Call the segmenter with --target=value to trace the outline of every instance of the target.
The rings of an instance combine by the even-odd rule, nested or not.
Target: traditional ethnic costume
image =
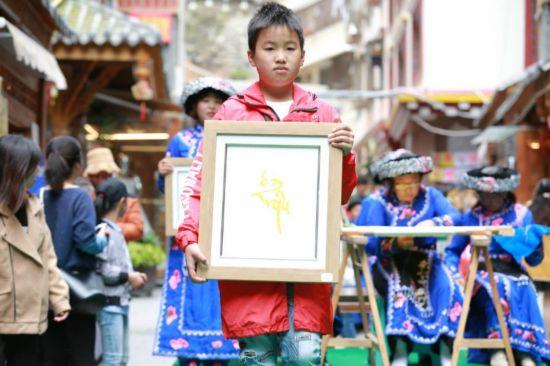
[[[233,340],[226,340],[223,336],[221,328],[220,301],[217,281],[211,280],[204,284],[193,284],[188,276],[183,252],[172,239],[163,286],[163,292],[154,350],[154,355],[173,356],[179,357],[180,365],[197,365],[201,362],[210,365],[222,365],[228,360],[238,358],[238,342]],[[206,77],[195,80],[185,86],[182,101],[185,113],[189,113],[196,105],[200,99],[212,91],[218,93],[225,100],[235,92],[231,85],[221,79]],[[202,140],[203,126],[198,123],[194,126],[183,130],[171,138],[167,151],[171,157],[193,158],[197,154],[200,141]],[[158,187],[164,192],[164,177],[159,176]]]
[[[550,346],[542,317],[538,307],[535,286],[521,263],[523,258],[531,266],[539,265],[544,256],[541,235],[550,234],[550,228],[534,224],[533,217],[529,209],[516,202],[512,193],[519,184],[519,175],[515,170],[496,167],[486,167],[481,169],[474,169],[465,174],[463,181],[465,187],[481,192],[497,193],[502,192],[510,192],[506,202],[501,211],[489,213],[479,204],[464,214],[461,221],[463,226],[487,226],[508,225],[516,228],[516,235],[512,237],[494,236],[489,248],[489,254],[493,264],[495,279],[509,332],[512,349],[528,354],[537,362],[550,361]],[[491,296],[491,287],[482,257],[480,260],[480,269],[476,276],[476,286],[466,330],[466,337],[483,338],[495,338],[501,336],[497,319]],[[457,280],[462,277],[459,268],[461,255],[470,243],[470,236],[455,236],[452,242],[446,249],[445,261]],[[487,350],[473,350],[469,352],[469,361],[484,363],[490,359]]]
[[[436,238],[414,238],[414,246],[408,250],[400,249],[395,240],[376,237],[369,237],[366,249],[372,263],[374,281],[379,294],[386,297],[387,314],[386,335],[407,337],[410,341],[423,344],[434,344],[443,336],[453,337],[457,328],[461,309],[462,297],[459,287],[455,284],[450,273],[436,252]],[[460,215],[439,191],[434,188],[421,185],[419,192],[412,204],[402,204],[392,190],[390,182],[394,178],[401,175],[417,173],[421,175],[428,173],[432,170],[432,161],[430,157],[417,156],[406,150],[401,149],[388,154],[374,165],[375,177],[378,181],[387,183],[385,187],[364,199],[361,213],[356,221],[356,225],[377,226],[413,226],[425,220],[432,220],[436,226],[451,226]]]

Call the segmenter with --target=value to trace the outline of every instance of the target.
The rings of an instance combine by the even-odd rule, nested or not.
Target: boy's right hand
[[[147,280],[147,276],[145,273],[137,272],[130,272],[128,275],[128,280],[132,288],[137,289],[135,288],[140,288],[144,286]]]
[[[207,259],[202,252],[198,244],[196,243],[192,243],[187,246],[185,250],[186,264],[187,269],[191,281],[195,283],[204,283],[208,280],[204,278],[197,275],[197,271],[199,264],[208,266]]]
[[[171,157],[169,152],[168,151],[166,155],[158,164],[158,170],[161,176],[165,176],[173,172],[173,166],[169,160],[170,156]]]

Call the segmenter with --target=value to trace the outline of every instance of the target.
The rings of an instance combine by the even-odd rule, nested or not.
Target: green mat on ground
[[[362,366],[366,365],[370,366],[368,360],[369,359],[367,350],[359,348],[348,348],[344,349],[330,349],[327,353],[327,359],[331,366],[349,366],[353,365]],[[459,363],[460,366],[474,366],[479,365],[466,362],[466,352],[462,351],[460,356]],[[418,365],[418,353],[411,353],[409,357],[409,365]]]
[[[347,348],[345,349],[329,349],[327,355],[327,360],[331,366],[371,366],[369,363],[368,351],[360,348]],[[471,364],[466,361],[466,352],[462,351],[459,363],[460,366],[476,366],[479,364]],[[409,357],[409,365],[418,365],[418,354],[412,353]],[[241,364],[237,361],[231,361],[228,366],[238,366]]]

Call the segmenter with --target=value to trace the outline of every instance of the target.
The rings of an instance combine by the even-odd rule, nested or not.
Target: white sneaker
[[[405,355],[405,357],[402,357],[394,358],[392,362],[391,361],[391,366],[407,366],[408,359]]]
[[[529,356],[527,355],[522,357],[520,362],[521,366],[536,366],[536,364],[532,358]]]
[[[490,366],[509,366],[506,355],[504,351],[495,351],[491,356],[490,362]]]
[[[444,342],[440,342],[440,360],[441,366],[452,366],[451,353],[448,346]]]
[[[402,341],[398,339],[396,347],[394,358],[391,363],[391,366],[407,366],[408,362],[407,348],[406,344]]]

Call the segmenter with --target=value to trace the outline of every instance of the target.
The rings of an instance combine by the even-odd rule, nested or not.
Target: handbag
[[[82,314],[95,315],[107,304],[107,299],[105,295],[105,288],[103,280],[100,274],[95,271],[91,271],[83,273],[77,272],[69,272],[60,268],[62,276],[68,284],[70,291],[70,301],[73,312]]]

